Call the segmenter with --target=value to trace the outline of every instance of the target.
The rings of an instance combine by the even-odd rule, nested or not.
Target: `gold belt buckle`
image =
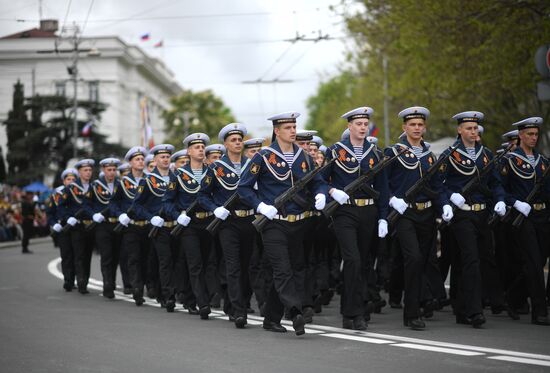
[[[287,221],[292,223],[296,221],[297,215],[288,215],[287,217]]]
[[[545,208],[545,204],[543,203],[537,203],[533,204],[533,209],[537,211],[543,210]]]
[[[416,209],[420,211],[424,210],[425,208],[425,203],[416,203]]]
[[[196,214],[195,212],[195,217],[199,219],[204,219],[205,215],[205,213],[203,212],[197,212]]]
[[[360,207],[364,207],[366,204],[366,199],[356,199],[355,202],[356,205]]]
[[[472,207],[472,211],[481,211],[481,204],[473,204]]]

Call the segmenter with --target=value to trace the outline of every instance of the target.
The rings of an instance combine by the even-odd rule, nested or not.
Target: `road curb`
[[[21,243],[20,239],[15,241],[3,242],[0,243],[0,249],[13,248],[17,247],[21,248]],[[29,245],[29,246],[33,244],[40,244],[49,242],[53,242],[51,237],[40,237],[38,238],[34,238],[30,240]]]

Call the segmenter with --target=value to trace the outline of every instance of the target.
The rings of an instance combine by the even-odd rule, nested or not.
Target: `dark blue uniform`
[[[256,233],[251,223],[254,218],[254,210],[240,201],[233,205],[227,218],[221,225],[219,231],[219,240],[225,261],[227,284],[227,304],[223,303],[226,312],[235,317],[242,317],[246,318],[248,297],[251,292],[249,273],[250,260],[255,243]],[[206,175],[202,180],[199,196],[200,204],[210,211],[214,211],[217,207],[222,206],[236,192],[240,177],[240,170],[246,168],[250,160],[243,156],[240,161],[241,168],[237,170],[228,156],[224,155],[221,159],[214,162],[210,167]]]
[[[436,246],[437,234],[435,218],[440,214],[442,206],[449,203],[447,198],[443,192],[440,174],[436,173],[430,180],[428,186],[438,197],[432,200],[426,193],[422,192],[415,196],[415,200],[406,201],[409,206],[396,222],[395,231],[396,245],[400,248],[403,259],[403,280],[405,293],[404,321],[406,325],[410,320],[419,318],[421,314],[420,308],[421,304],[425,306],[434,299],[445,298],[445,288],[437,264]],[[404,199],[406,191],[418,181],[436,161],[435,157],[425,144],[421,141],[421,152],[417,157],[406,137],[402,137],[398,143],[384,151],[386,156],[395,156],[404,148],[405,152],[398,156],[398,160],[388,167],[388,175],[390,191],[394,197]]]
[[[482,313],[482,289],[486,289],[492,306],[501,307],[504,301],[500,280],[498,276],[491,239],[491,232],[488,223],[489,214],[488,210],[493,202],[504,201],[504,192],[501,183],[498,167],[493,167],[481,182],[481,186],[469,195],[463,195],[466,201],[465,206],[461,209],[456,209],[449,228],[456,241],[458,252],[453,263],[456,270],[452,272],[458,276],[457,301],[455,311],[459,323],[469,322],[465,319]],[[475,146],[475,160],[471,158],[463,143],[459,139],[459,146],[441,167],[440,172],[444,181],[443,186],[445,195],[448,199],[454,193],[460,193],[462,187],[478,174],[493,158],[491,151],[478,143]],[[483,189],[490,191],[491,195],[484,195]],[[451,150],[447,149],[445,155]]]
[[[96,179],[92,184],[92,192],[90,200],[91,209],[95,213],[100,213],[105,217],[105,221],[99,224],[95,228],[95,239],[96,245],[101,257],[101,269],[103,280],[103,295],[110,298],[114,297],[113,291],[116,289],[116,271],[118,266],[121,249],[121,235],[117,233],[113,230],[117,223],[117,215],[114,215],[110,206],[110,200],[114,194],[116,186],[119,182],[116,178],[110,187],[104,178]],[[127,267],[124,261],[121,265],[121,272],[123,276],[123,283],[129,284]]]
[[[83,185],[80,179],[77,180],[64,188],[63,194],[59,201],[59,219],[65,226],[68,218],[73,217],[80,221],[68,232],[73,250],[74,254],[75,267],[78,290],[83,294],[87,293],[87,286],[90,274],[91,260],[94,242],[94,238],[92,234],[84,230],[85,225],[91,224],[91,219],[93,212],[90,207],[89,200],[91,196],[91,192],[90,188]]]
[[[178,260],[176,266],[179,272],[183,272],[183,279],[189,278],[189,283],[183,282],[184,303],[194,308],[196,303],[199,307],[202,318],[208,318],[210,297],[206,280],[206,267],[212,246],[212,240],[210,235],[205,229],[211,220],[212,213],[199,205],[190,216],[191,220],[188,226],[183,229],[176,244],[178,248]],[[190,162],[183,167],[178,169],[176,173],[171,175],[168,190],[164,196],[163,203],[166,216],[176,221],[181,213],[187,210],[197,198],[201,185],[201,181],[206,175],[208,167],[203,164],[199,179],[194,175]],[[190,283],[192,294],[187,290]]]
[[[304,220],[312,215],[312,207],[307,202],[307,194],[304,190],[299,193],[299,198],[306,202],[303,206],[293,201],[288,203],[278,211],[278,215],[273,220],[268,222],[262,232],[262,237],[265,253],[273,270],[273,283],[266,303],[264,327],[270,328],[269,323],[280,323],[284,307],[288,308],[291,318],[301,314],[305,275],[303,246]],[[293,145],[294,157],[290,168],[276,140],[268,147],[262,150],[253,157],[247,167],[243,170],[237,190],[241,200],[256,211],[260,202],[273,206],[275,198],[282,194],[292,186],[294,180],[298,180],[311,171],[312,162],[299,146]],[[327,194],[327,186],[319,174],[308,185],[309,191],[314,195],[320,193]]]
[[[340,248],[343,261],[343,291],[341,299],[341,313],[345,320],[365,315],[368,300],[367,280],[372,269],[369,257],[370,251],[375,249],[378,219],[386,219],[388,212],[388,200],[389,196],[387,175],[386,170],[382,170],[372,181],[370,186],[381,194],[376,200],[367,192],[362,190],[349,197],[354,200],[338,207],[333,217],[334,222],[333,226]],[[359,161],[349,138],[330,146],[327,152],[327,160],[337,159],[325,173],[325,177],[329,184],[329,189],[333,187],[342,190],[361,175],[367,172],[380,162],[382,155],[376,146],[365,139],[362,145],[363,158]]]
[[[531,300],[532,318],[544,317],[548,315],[544,282],[544,266],[546,261],[550,232],[547,205],[550,194],[550,183],[545,181],[541,192],[534,201],[531,201],[531,211],[520,226],[516,228],[506,224],[511,232],[511,241],[509,259],[512,264],[508,269],[511,280],[507,287],[507,294],[509,306],[516,309],[521,307],[525,299],[525,288]],[[532,164],[522,148],[519,147],[506,155],[500,170],[503,185],[506,192],[505,203],[513,209],[511,222],[519,213],[513,206],[516,201],[526,202],[527,197],[548,166],[548,160],[533,150],[534,160]]]

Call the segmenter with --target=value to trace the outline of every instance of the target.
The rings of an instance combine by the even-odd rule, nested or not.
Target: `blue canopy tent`
[[[23,191],[28,192],[37,193],[41,193],[49,191],[49,188],[44,184],[42,182],[36,181],[24,187],[23,186]]]

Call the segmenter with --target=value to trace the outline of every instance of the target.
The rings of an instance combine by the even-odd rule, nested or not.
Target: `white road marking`
[[[314,334],[334,338],[400,347],[466,356],[477,356],[489,354],[494,354],[498,356],[486,356],[487,359],[497,360],[544,366],[550,366],[550,355],[546,355],[499,349],[428,340],[385,334],[357,331],[322,325],[308,324],[306,330],[307,334]],[[48,271],[57,278],[63,280],[63,275],[58,268],[62,258],[56,258],[48,263]],[[128,302],[134,303],[132,296],[115,290],[116,299]],[[90,278],[88,287],[92,289],[102,291],[102,281]],[[262,325],[263,317],[248,315],[248,324],[253,325]],[[224,312],[212,310],[211,318],[228,319]],[[160,304],[152,300],[146,300],[144,304],[152,307],[161,308]],[[188,312],[183,307],[178,305],[174,311],[178,312]],[[292,321],[282,320],[281,324],[292,327]]]
[[[328,337],[341,339],[350,340],[364,342],[368,343],[381,344],[390,344],[395,342],[388,340],[370,338],[345,334],[333,333],[326,333],[324,334],[319,334],[326,337]]]
[[[486,355],[483,353],[470,351],[454,349],[440,347],[425,345],[416,344],[408,343],[398,343],[390,345],[392,346],[415,349],[427,351],[431,351],[436,352],[452,354],[458,355],[467,356]]]
[[[550,361],[539,360],[533,359],[522,358],[509,356],[490,356],[492,357],[487,357],[488,359],[505,361],[536,365],[545,366],[549,366],[550,368]]]

